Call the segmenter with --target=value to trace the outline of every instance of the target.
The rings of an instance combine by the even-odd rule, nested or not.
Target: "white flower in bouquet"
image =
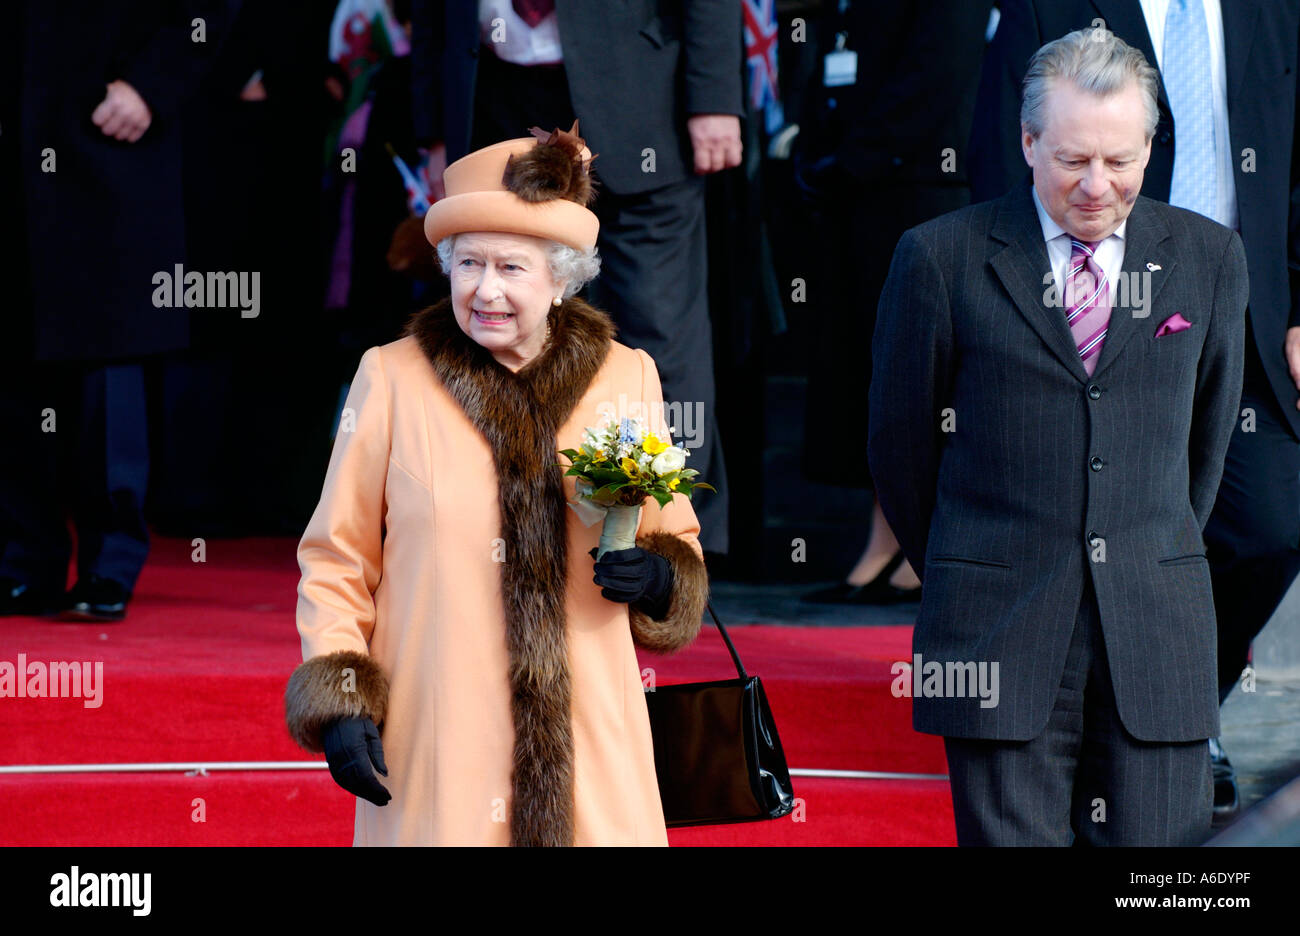
[[[685,463],[686,453],[682,448],[671,446],[653,457],[649,469],[657,475],[662,475],[683,469]]]

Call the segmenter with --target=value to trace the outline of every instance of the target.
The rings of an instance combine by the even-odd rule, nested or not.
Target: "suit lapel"
[[[1113,305],[1106,336],[1093,377],[1099,377],[1119,355],[1133,334],[1142,331],[1145,325],[1156,326],[1152,315],[1157,297],[1177,263],[1177,258],[1170,248],[1168,226],[1151,200],[1140,196],[1130,212],[1124,238],[1124,256],[1121,269],[1124,282],[1111,284]]]
[[[1234,2],[1221,4],[1222,12],[1226,77],[1226,96],[1230,111],[1240,89],[1249,55],[1259,9],[1259,0],[1234,0]]]
[[[1061,363],[1082,383],[1088,379],[1061,307],[1048,304],[1044,299],[1045,292],[1052,287],[1051,267],[1041,226],[1028,186],[1021,186],[1002,198],[991,233],[992,237],[1006,245],[991,256],[990,263],[1019,311]]]
[[[1037,213],[1027,186],[1013,191],[1002,199],[991,235],[1006,246],[992,255],[989,261],[1020,313],[1057,358],[1081,384],[1089,381],[1061,305],[1049,305],[1043,298],[1052,281],[1043,282],[1052,269]],[[1156,327],[1151,315],[1161,289],[1177,263],[1177,257],[1169,248],[1170,229],[1151,200],[1140,196],[1130,213],[1125,232],[1122,271],[1123,283],[1112,283],[1112,313],[1093,378],[1102,374],[1123,350],[1130,337],[1148,323]]]

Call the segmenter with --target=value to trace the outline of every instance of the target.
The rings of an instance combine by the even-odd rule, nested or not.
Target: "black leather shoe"
[[[63,591],[44,591],[34,590],[25,583],[9,577],[0,577],[0,616],[43,616],[57,613],[63,605]]]
[[[1218,823],[1236,816],[1240,806],[1239,792],[1234,770],[1217,738],[1210,738],[1209,743],[1214,789],[1213,822]]]
[[[79,580],[69,592],[64,610],[60,615],[61,620],[95,621],[110,622],[124,619],[131,593],[124,586],[112,579],[91,575],[88,580]]]

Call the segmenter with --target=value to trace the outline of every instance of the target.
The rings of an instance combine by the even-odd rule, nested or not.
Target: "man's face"
[[[1071,81],[1057,81],[1051,83],[1046,96],[1044,130],[1036,140],[1022,128],[1022,147],[1027,163],[1032,167],[1036,191],[1049,216],[1072,236],[1087,242],[1099,241],[1113,233],[1128,215],[1141,188],[1152,145],[1144,133],[1145,115],[1140,85],[1134,80],[1122,90],[1103,98],[1080,90]]]

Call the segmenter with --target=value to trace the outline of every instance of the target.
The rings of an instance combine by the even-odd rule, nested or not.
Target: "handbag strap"
[[[707,606],[709,612],[728,649],[740,679],[744,680],[748,678],[739,655],[727,631],[714,610],[710,601]]]

